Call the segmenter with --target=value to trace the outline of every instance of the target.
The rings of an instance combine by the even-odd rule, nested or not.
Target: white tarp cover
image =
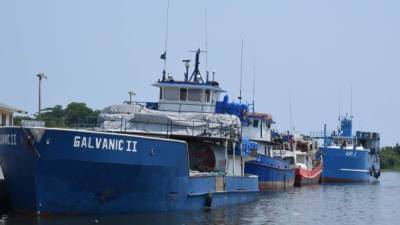
[[[165,111],[151,110],[139,105],[129,105],[116,105],[105,108],[99,116],[100,128],[108,130],[117,130],[143,132],[183,135],[225,137],[235,137],[239,135],[240,129],[240,120],[237,116],[224,114],[198,113],[184,113]]]

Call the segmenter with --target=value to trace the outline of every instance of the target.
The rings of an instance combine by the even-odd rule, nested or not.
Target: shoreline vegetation
[[[18,116],[14,117],[14,124],[19,125],[21,122],[21,120],[37,120],[44,121],[48,127],[74,128],[81,127],[93,127],[97,125],[97,120],[100,110],[93,110],[84,103],[72,102],[64,108],[60,105],[58,105],[41,110],[41,114],[37,114],[32,117],[26,116]]]
[[[47,126],[52,127],[63,127],[74,128],[83,126],[88,127],[93,127],[97,125],[97,118],[100,112],[99,110],[95,110],[88,107],[85,103],[71,102],[65,109],[60,105],[44,109],[40,115],[36,115],[33,117],[18,117],[18,116],[14,118],[14,124],[20,124],[20,120],[40,120],[45,122]],[[383,147],[380,154],[381,164],[381,169],[385,171],[396,171],[400,172],[400,145],[398,142],[395,146],[391,146]]]
[[[385,171],[395,171],[400,172],[400,145],[397,143],[395,146],[391,147],[392,146],[385,147],[381,149],[380,157],[381,161],[381,169]]]

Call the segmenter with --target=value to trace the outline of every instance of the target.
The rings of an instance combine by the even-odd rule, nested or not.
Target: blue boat
[[[215,114],[215,101],[222,90],[216,81],[202,80],[198,70],[200,49],[196,54],[196,66],[192,77],[188,79],[188,66],[184,82],[174,80],[171,75],[163,73],[163,77],[154,85],[160,88],[160,101],[156,104],[150,104],[153,110],[142,104],[130,102],[124,105],[107,107],[101,114],[98,127],[87,129],[65,129],[36,126],[25,122],[18,126],[0,127],[0,165],[3,169],[6,185],[13,208],[18,211],[39,215],[54,214],[88,214],[133,213],[211,208],[247,202],[255,200],[258,190],[258,180],[256,176],[243,175],[243,157],[228,153],[240,142],[240,120],[237,116]]]
[[[295,176],[295,169],[294,165],[287,160],[280,159],[267,156],[259,154],[255,160],[247,161],[245,165],[245,172],[249,174],[253,174],[259,176],[259,188],[264,191],[269,190],[275,190],[285,188],[290,188],[294,186]]]
[[[6,189],[4,177],[2,171],[0,167],[0,211],[8,208],[9,206],[9,201],[8,194]]]
[[[273,147],[277,143],[272,141],[271,133],[272,134],[271,126],[274,122],[270,114],[251,112],[253,113],[248,113],[246,122],[243,125],[243,136],[257,143],[257,147],[255,150],[255,157],[252,159],[245,162],[245,173],[257,175],[259,179],[259,186],[260,190],[273,190],[292,187],[294,186],[295,176],[295,169],[293,157],[284,157],[280,154],[274,154]]]
[[[378,180],[380,173],[380,160],[379,155],[380,149],[379,145],[380,139],[379,134],[374,132],[367,132],[357,131],[355,135],[352,134],[352,116],[346,116],[340,118],[340,127],[337,131],[334,131],[330,137],[324,136],[324,146],[320,148],[323,163],[322,182],[370,182]]]

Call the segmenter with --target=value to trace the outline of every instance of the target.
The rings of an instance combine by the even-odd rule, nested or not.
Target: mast
[[[189,82],[191,82],[193,78],[193,83],[194,82],[199,83],[199,82],[204,83],[204,82],[201,75],[199,68],[200,61],[200,53],[205,51],[201,51],[199,47],[198,50],[194,51],[190,51],[196,53],[195,60],[195,67],[193,72],[190,78],[189,77]]]
[[[352,109],[353,105],[352,107],[353,103],[353,98],[352,83],[350,86],[350,118],[353,118],[353,111]]]
[[[162,81],[165,81],[166,79],[166,73],[167,53],[168,35],[169,16],[169,9],[170,1],[168,0],[167,4],[166,15],[166,24],[165,37],[165,41],[164,52],[160,57],[164,62],[162,76]]]
[[[252,102],[253,114],[255,111],[255,87],[256,71],[255,55],[255,52],[254,55],[253,70],[253,86],[252,90],[253,88],[252,93]]]
[[[241,54],[240,69],[240,85],[239,96],[238,98],[241,105],[242,99],[242,80],[243,64],[243,50],[244,40],[242,37],[241,48]]]
[[[293,134],[293,127],[292,112],[292,100],[291,91],[290,89],[289,96],[289,118],[290,126],[289,130],[292,131]]]
[[[205,57],[206,55],[205,60],[206,61],[205,64],[206,73],[208,74],[208,41],[207,24],[207,10],[205,7],[204,11],[205,21]]]

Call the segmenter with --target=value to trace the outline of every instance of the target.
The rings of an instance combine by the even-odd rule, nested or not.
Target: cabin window
[[[1,115],[1,124],[0,125],[5,126],[6,124],[6,115],[7,114],[3,113]]]
[[[210,102],[210,90],[205,90],[205,100],[206,102]]]
[[[201,102],[202,92],[202,90],[200,89],[189,89],[188,94],[188,100],[190,101],[194,101]]]
[[[181,88],[180,91],[180,100],[182,101],[186,101],[187,99],[187,89],[185,88]]]
[[[167,100],[179,100],[179,98],[180,90],[177,88],[164,88],[164,99]]]
[[[258,127],[259,123],[259,120],[254,120],[253,125],[253,127]]]
[[[163,98],[163,88],[160,88],[159,99],[162,100]]]

